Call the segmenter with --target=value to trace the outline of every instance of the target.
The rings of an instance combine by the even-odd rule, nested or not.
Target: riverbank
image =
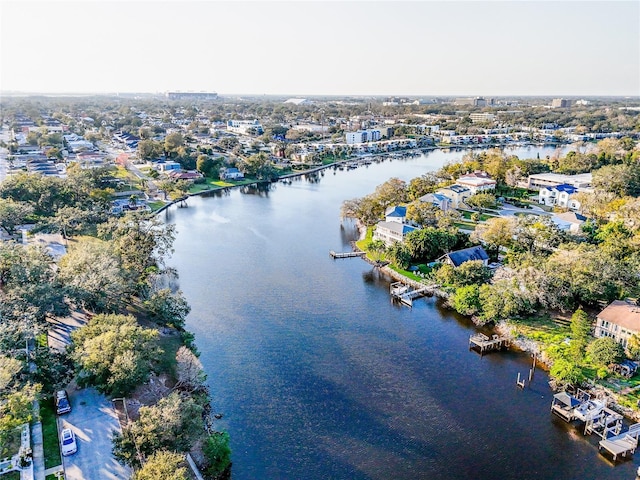
[[[554,364],[553,358],[549,355],[548,348],[555,347],[570,339],[571,333],[566,315],[561,315],[560,321],[549,315],[526,321],[502,321],[493,325],[492,330],[500,335],[509,339],[511,349],[527,353],[536,359],[536,364],[545,371],[549,372]],[[611,376],[601,380],[587,375],[588,380],[581,385],[582,389],[599,396],[606,395],[610,400],[611,408],[623,415],[630,421],[640,421],[640,412],[637,407],[640,403],[640,379],[624,379]],[[366,253],[360,257],[395,281],[401,282],[417,290],[427,285],[424,280],[411,278],[387,265],[381,265],[380,262],[370,257],[366,247],[365,242],[370,239],[370,230],[360,222],[356,221],[359,234],[358,241],[351,242],[352,250]],[[439,288],[435,288],[432,294],[445,300],[450,296],[445,291]],[[550,387],[554,390],[560,388],[550,383]]]
[[[435,151],[455,151],[491,149],[495,148],[500,149],[531,147],[547,147],[558,148],[569,144],[566,143],[518,142],[506,145],[480,145],[476,144],[466,145],[435,145],[390,152],[383,152],[359,155],[353,154],[347,158],[301,171],[293,172],[278,176],[277,180],[262,182],[256,181],[232,185],[218,186],[195,192],[189,193],[185,196],[171,201],[153,212],[154,215],[161,213],[174,205],[185,201],[190,197],[200,196],[246,186],[264,183],[270,184],[283,180],[287,180],[307,175],[311,175],[332,168],[338,168],[352,162],[366,159],[374,157],[379,157],[388,158],[392,160],[397,158]]]

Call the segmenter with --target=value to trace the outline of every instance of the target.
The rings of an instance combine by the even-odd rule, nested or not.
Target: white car
[[[71,455],[77,452],[77,446],[76,439],[75,435],[72,430],[67,428],[62,430],[61,435],[61,451],[63,456]]]

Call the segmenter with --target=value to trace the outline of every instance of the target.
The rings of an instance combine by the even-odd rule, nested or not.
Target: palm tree
[[[136,207],[137,206],[139,197],[136,195],[134,194],[130,196],[128,202],[129,205],[132,209]]]

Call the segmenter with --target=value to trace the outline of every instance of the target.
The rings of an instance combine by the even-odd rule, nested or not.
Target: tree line
[[[134,212],[118,217],[109,215],[111,174],[108,169],[83,170],[71,168],[66,179],[23,174],[10,177],[0,185],[0,225],[14,235],[19,224],[32,223],[35,231],[62,232],[67,239],[67,253],[56,262],[44,247],[9,241],[0,242],[0,444],[4,445],[17,426],[33,420],[32,401],[39,398],[45,401],[74,377],[80,386],[93,386],[110,397],[128,396],[153,375],[168,374],[175,384],[169,396],[141,411],[140,417],[125,427],[122,434],[114,439],[114,452],[119,460],[137,468],[136,479],[150,478],[149,472],[166,472],[160,478],[187,478],[175,462],[194,446],[204,451],[205,469],[211,479],[230,470],[230,453],[227,435],[213,430],[206,379],[190,333],[183,329],[190,308],[177,284],[177,273],[165,265],[165,258],[172,251],[176,228],[144,213]],[[64,353],[51,349],[47,345],[48,319],[67,315],[74,310],[85,312],[88,323],[71,334],[72,343]],[[175,353],[163,351],[163,336],[179,337],[182,347]],[[167,366],[167,352],[172,355]]]

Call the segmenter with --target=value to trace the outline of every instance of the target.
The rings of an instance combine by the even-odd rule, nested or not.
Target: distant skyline
[[[222,94],[286,95],[493,96],[640,96],[640,1],[469,1],[401,1],[247,2],[197,1],[165,2],[149,1],[0,1],[0,91],[56,93],[90,93],[190,91],[213,91]]]

